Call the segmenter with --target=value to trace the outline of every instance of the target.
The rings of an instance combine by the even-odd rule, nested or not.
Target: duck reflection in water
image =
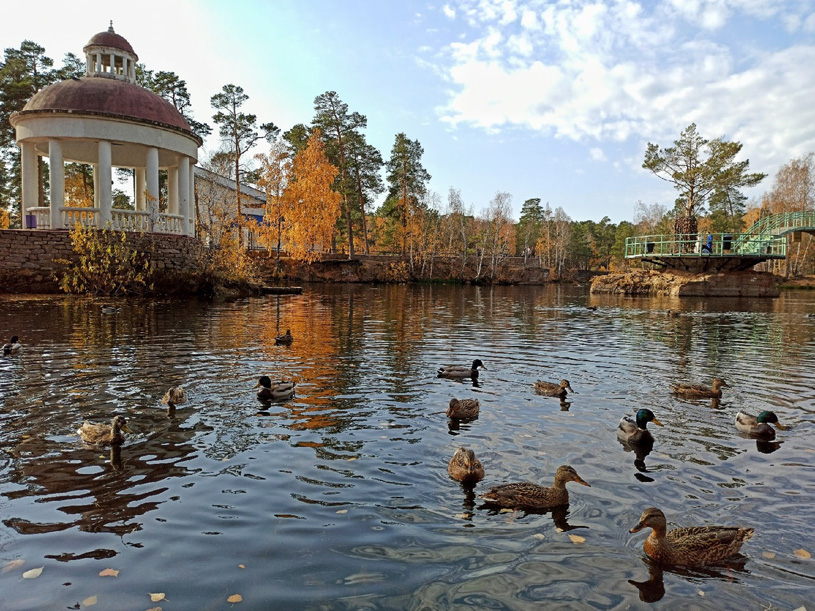
[[[758,452],[765,454],[770,454],[780,449],[782,442],[771,441],[763,440],[756,440],[756,447]]]
[[[628,583],[636,587],[639,591],[639,599],[644,602],[651,603],[661,600],[666,592],[664,581],[664,574],[667,573],[676,575],[687,580],[696,581],[707,579],[718,579],[733,582],[739,582],[734,572],[749,574],[745,567],[747,559],[743,557],[730,559],[723,571],[708,567],[699,567],[691,568],[679,566],[670,566],[662,565],[646,557],[640,559],[648,568],[649,578],[643,582],[629,579]]]
[[[559,404],[560,406],[561,411],[569,411],[569,409],[572,403],[571,401],[567,401],[563,399],[561,399]]]
[[[510,523],[515,521],[524,519],[528,516],[549,515],[558,531],[563,532],[579,529],[586,529],[590,527],[583,525],[573,525],[568,522],[569,513],[569,504],[567,504],[547,509],[540,509],[524,507],[513,510],[508,519]],[[487,511],[488,515],[498,515],[503,508],[497,505],[486,502],[477,507],[478,509]]]

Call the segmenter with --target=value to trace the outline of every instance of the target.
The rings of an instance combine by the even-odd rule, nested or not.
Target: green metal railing
[[[647,257],[740,256],[764,256],[772,258],[784,258],[786,254],[786,238],[782,236],[750,236],[749,240],[742,239],[746,234],[717,233],[712,235],[712,252],[707,252],[707,234],[701,233],[692,239],[685,235],[649,235],[626,238],[625,258]]]
[[[795,231],[804,230],[815,231],[815,211],[800,211],[798,212],[773,214],[759,219],[742,234],[734,245],[738,251],[743,245],[747,246],[751,241],[769,236],[780,236]]]

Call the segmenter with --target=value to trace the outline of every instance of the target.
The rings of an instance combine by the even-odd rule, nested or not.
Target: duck
[[[545,487],[530,482],[510,483],[495,487],[479,496],[490,504],[506,508],[516,509],[520,508],[543,509],[569,504],[569,496],[565,483],[574,482],[590,487],[577,473],[574,468],[568,465],[562,465],[557,469],[553,487]]]
[[[617,434],[618,438],[631,444],[653,442],[653,437],[651,433],[647,428],[648,422],[652,422],[658,426],[663,426],[661,422],[657,419],[651,410],[647,409],[639,409],[636,414],[635,418],[628,416],[623,416],[620,421],[617,430]]]
[[[184,388],[180,386],[174,386],[168,389],[168,390],[162,399],[162,403],[167,405],[171,408],[186,402],[187,398]]]
[[[255,388],[260,388],[257,392],[257,398],[262,401],[280,401],[287,400],[294,396],[296,383],[288,381],[281,381],[273,385],[269,376],[261,376]]]
[[[437,372],[437,377],[453,379],[467,379],[465,378],[477,379],[479,374],[478,369],[479,368],[487,369],[480,359],[475,359],[470,367],[465,366],[451,365],[440,367]]]
[[[461,447],[454,453],[448,464],[448,473],[452,479],[465,483],[476,483],[482,480],[485,474],[484,468],[472,449]]]
[[[562,398],[567,395],[567,390],[574,393],[569,381],[565,379],[563,379],[558,383],[543,381],[536,381],[534,384],[536,394],[547,396],[561,397]]]
[[[3,345],[2,350],[3,356],[7,356],[17,354],[21,350],[22,346],[17,335],[11,337],[9,342]]]
[[[651,507],[643,512],[638,523],[628,532],[635,533],[650,527],[652,531],[644,542],[644,550],[647,556],[658,563],[673,565],[694,566],[702,566],[720,563],[736,555],[743,544],[753,536],[754,528],[719,526],[703,526],[678,528],[668,531],[665,515],[659,508]]]
[[[119,313],[120,309],[120,308],[109,304],[105,304],[101,306],[101,310],[103,314],[115,314]]]
[[[293,341],[293,337],[289,329],[287,329],[285,334],[280,335],[275,338],[275,345],[291,345]]]
[[[722,387],[730,387],[722,378],[714,378],[712,382],[712,388],[702,385],[671,384],[671,388],[673,393],[680,396],[690,398],[721,398],[722,394]]]
[[[455,398],[452,398],[446,413],[447,417],[455,419],[470,419],[475,418],[478,416],[480,408],[480,403],[478,399],[470,398],[460,400]]]
[[[770,424],[774,424],[779,429],[784,431],[785,427],[779,423],[778,418],[774,412],[770,411],[763,411],[756,417],[741,411],[736,414],[735,421],[736,428],[740,431],[758,437],[771,440],[775,438],[776,434],[775,429]]]
[[[104,446],[120,446],[124,443],[125,438],[122,432],[131,433],[128,427],[124,416],[116,415],[112,420],[110,425],[106,424],[95,424],[85,421],[77,431],[82,440],[89,444]]]
[[[670,317],[679,317],[681,314],[677,311],[669,309],[666,312],[666,314]]]

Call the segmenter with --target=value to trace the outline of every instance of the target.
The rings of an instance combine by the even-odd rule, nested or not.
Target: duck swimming
[[[534,384],[536,394],[545,396],[564,397],[567,395],[567,391],[574,392],[570,385],[570,381],[563,379],[558,383],[542,381],[536,381]]]
[[[553,487],[545,487],[529,482],[511,483],[491,488],[488,492],[481,494],[480,498],[485,499],[489,504],[507,508],[518,509],[518,508],[543,509],[569,504],[569,498],[565,483],[574,482],[591,487],[588,483],[583,480],[571,466],[563,465],[558,468],[556,473]]]
[[[440,367],[437,372],[437,377],[452,379],[465,379],[470,378],[476,380],[479,374],[478,367],[486,369],[483,363],[480,359],[475,359],[473,362],[471,367],[452,365]]]
[[[108,445],[115,446],[120,446],[124,443],[125,439],[122,431],[129,433],[131,432],[127,426],[125,416],[117,415],[112,420],[110,425],[104,424],[94,424],[87,421],[76,431],[85,443],[104,446]]]
[[[285,334],[280,335],[275,338],[275,345],[291,345],[293,342],[293,337],[289,329],[287,329]]]
[[[663,426],[661,422],[657,420],[652,411],[648,409],[641,409],[637,411],[635,419],[628,416],[623,416],[619,423],[617,430],[617,434],[618,438],[631,444],[653,442],[653,437],[651,433],[647,428],[648,422],[652,422],[658,426]]]
[[[460,447],[454,454],[448,464],[448,473],[452,479],[465,483],[476,483],[484,478],[485,473],[482,465],[471,449]]]
[[[15,355],[21,350],[22,346],[17,335],[11,337],[10,341],[2,346],[2,352],[3,356]]]
[[[187,399],[185,390],[180,386],[175,386],[168,389],[168,390],[162,399],[162,403],[167,405],[171,408],[181,404],[185,403]]]
[[[470,398],[460,400],[455,398],[451,399],[446,413],[447,417],[455,419],[470,419],[475,418],[478,416],[480,409],[480,403],[478,399]]]
[[[770,424],[775,424],[778,429],[783,430],[786,428],[779,423],[778,418],[772,411],[763,411],[756,417],[740,411],[736,414],[735,421],[736,428],[740,431],[753,436],[771,440],[775,438],[776,434],[775,429]]]
[[[721,398],[722,394],[722,387],[730,387],[722,378],[714,378],[712,382],[712,388],[702,385],[671,384],[672,393],[687,398]]]
[[[257,398],[262,401],[281,401],[289,399],[294,396],[296,383],[292,382],[281,381],[273,385],[269,376],[261,376],[255,388],[260,388],[257,392]]]
[[[639,521],[629,532],[635,533],[645,528],[653,529],[644,543],[644,551],[649,558],[663,564],[690,566],[701,566],[720,563],[736,555],[744,542],[751,538],[755,532],[753,528],[714,526],[684,527],[667,531],[667,524],[665,516],[661,510],[652,507],[645,510]]]

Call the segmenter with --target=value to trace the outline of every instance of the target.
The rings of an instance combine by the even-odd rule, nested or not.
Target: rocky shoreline
[[[591,294],[610,294],[677,297],[686,296],[717,297],[777,297],[780,293],[778,277],[766,272],[749,271],[721,273],[691,273],[676,271],[636,270],[622,273],[612,273],[592,278]]]

